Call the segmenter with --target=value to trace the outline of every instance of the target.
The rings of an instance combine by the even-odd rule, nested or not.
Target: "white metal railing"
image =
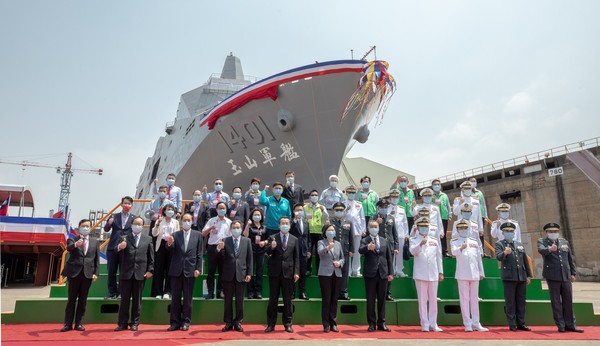
[[[471,169],[439,177],[442,184],[447,182],[466,179],[470,177],[491,172],[498,170],[502,170],[542,160],[564,155],[570,153],[600,146],[600,137],[594,138],[572,143],[542,151],[537,152],[507,160],[502,161]],[[413,184],[413,188],[420,188],[430,186],[431,182],[434,178]]]
[[[243,79],[246,81],[251,81],[249,82],[254,83],[260,80],[261,78],[259,77],[247,75],[243,75]],[[212,73],[207,82],[207,84],[210,83],[211,79],[215,78],[216,79],[223,79],[225,78],[221,78],[221,73]]]

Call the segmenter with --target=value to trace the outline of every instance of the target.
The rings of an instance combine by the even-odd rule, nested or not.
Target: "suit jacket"
[[[308,252],[310,252],[312,247],[310,234],[309,231],[309,224],[303,219],[298,221],[296,220],[292,220],[291,228],[290,229],[290,233],[298,239],[299,248],[301,256],[306,257]],[[303,233],[300,233],[300,222],[302,225]]]
[[[202,230],[208,219],[208,208],[206,204],[200,202],[199,205],[199,209],[197,217],[197,225],[194,229],[201,230]],[[194,202],[192,201],[193,202],[186,203],[184,209],[184,213],[188,213],[192,215],[193,216],[195,211],[191,210],[192,206],[194,206]]]
[[[242,236],[239,237],[238,252],[238,257],[235,256],[234,243],[233,237],[231,236],[223,239],[224,244],[224,248],[219,251],[217,254],[223,258],[222,280],[227,281],[233,281],[234,279],[238,282],[243,282],[246,276],[248,275],[252,276],[253,262],[253,254],[250,239]]]
[[[373,217],[376,219],[381,218],[382,222],[379,225],[379,236],[385,238],[389,244],[393,253],[394,250],[400,250],[398,240],[398,234],[396,230],[395,221],[394,217],[391,215],[384,216],[377,214]]]
[[[129,234],[126,238],[126,248],[119,251],[118,246],[115,250],[119,252],[121,266],[120,271],[120,276],[121,280],[127,280],[133,277],[137,280],[144,280],[144,276],[146,272],[153,272],[154,260],[154,250],[151,237],[141,233],[137,248],[135,245],[135,239],[133,234]]]
[[[511,243],[506,240],[501,240],[495,243],[495,249],[496,257],[501,263],[501,279],[507,281],[526,281],[527,279],[532,277],[532,273],[529,264],[528,258],[522,243],[515,241]],[[504,252],[507,245],[510,246],[512,250],[511,254],[505,256]]]
[[[540,238],[537,242],[538,252],[543,256],[543,276],[546,280],[561,281],[570,281],[570,277],[576,275],[576,268],[568,241],[564,239],[560,238],[555,241],[546,238]],[[550,248],[555,242],[557,246],[557,252],[550,252]]]
[[[87,236],[89,240],[87,254],[84,255],[84,251],[83,246],[79,247],[75,246],[75,244],[82,236],[76,236],[78,237],[67,239],[67,250],[69,253],[69,257],[62,271],[61,275],[71,278],[76,278],[83,269],[85,278],[92,279],[93,274],[94,275],[98,276],[100,267],[99,254],[100,252],[98,239]]]
[[[178,277],[183,273],[184,276],[189,278],[194,276],[194,271],[197,270],[202,272],[202,259],[203,243],[201,233],[189,230],[190,233],[189,238],[187,251],[185,251],[184,234],[185,231],[177,231],[173,233],[174,243],[168,248],[173,252],[170,265],[168,275]]]
[[[368,247],[372,240],[372,236],[368,236],[362,239],[358,252],[364,256],[363,268],[363,276],[367,278],[376,278],[378,272],[381,279],[385,279],[389,276],[394,274],[393,259],[393,249],[390,247],[388,242],[385,238],[379,237],[380,246],[379,251],[375,250],[369,250]]]
[[[299,247],[297,238],[290,234],[288,234],[287,247],[284,251],[282,244],[281,233],[277,233],[269,238],[269,242],[266,247],[267,247],[266,252],[269,257],[268,260],[268,273],[269,277],[277,277],[281,274],[285,279],[293,279],[293,275],[299,275]],[[271,248],[271,244],[274,239],[277,245],[275,249]]]
[[[354,247],[353,242],[354,234],[351,222],[343,219],[338,219],[334,217],[330,219],[330,223],[335,226],[336,233],[335,240],[339,241],[342,247],[342,249],[345,255],[348,255],[349,252],[353,251]]]
[[[227,217],[232,220],[237,220],[241,222],[244,226],[250,217],[250,209],[248,204],[241,199],[237,202],[238,206],[237,211],[233,206],[232,208],[228,202],[227,207]]]
[[[304,189],[298,184],[294,184],[294,188],[292,190],[291,186],[285,186],[282,193],[282,197],[288,200],[290,205],[290,209],[293,209],[294,205],[297,204],[304,204]]]
[[[122,212],[120,213],[113,214],[113,221],[112,225],[109,225],[108,222],[105,224],[104,229],[105,232],[111,232],[109,242],[107,246],[107,250],[114,250],[120,241],[122,237],[131,234],[131,229],[132,221],[137,217],[130,212],[127,221],[123,226],[122,221]]]
[[[344,254],[340,242],[334,240],[334,247],[330,253],[326,248],[329,244],[328,239],[323,239],[318,241],[317,249],[320,259],[318,271],[318,276],[330,276],[335,273],[335,277],[342,277],[342,268],[344,264]],[[336,269],[333,263],[335,261],[340,261],[340,267]]]

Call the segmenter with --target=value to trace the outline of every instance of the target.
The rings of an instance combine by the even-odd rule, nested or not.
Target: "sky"
[[[77,171],[72,179],[71,221],[87,217],[89,209],[112,209],[123,195],[133,195],[147,158],[151,156],[167,122],[174,120],[180,95],[203,84],[212,73],[220,72],[226,55],[232,52],[241,59],[245,75],[266,77],[288,69],[318,61],[348,59],[353,48],[356,58],[376,44],[378,59],[387,60],[398,87],[381,125],[371,130],[369,142],[354,147],[349,156],[362,156],[412,174],[420,181],[600,136],[600,103],[598,79],[600,75],[600,26],[598,1],[517,1],[509,0],[379,1],[370,5],[362,1],[98,1],[1,1],[0,6],[0,160],[33,161],[53,166],[64,165],[68,151],[74,153],[73,168],[85,170],[103,168],[102,176]],[[0,183],[30,185],[36,204],[35,216],[45,216],[58,205],[60,176],[54,169],[0,165]]]

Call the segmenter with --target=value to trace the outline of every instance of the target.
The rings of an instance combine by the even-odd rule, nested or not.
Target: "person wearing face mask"
[[[548,223],[543,228],[546,233],[546,237],[540,238],[537,242],[537,249],[543,259],[543,270],[542,275],[547,283],[552,307],[553,317],[559,332],[576,332],[581,333],[585,331],[576,327],[575,318],[573,311],[573,295],[572,284],[576,279],[577,270],[573,259],[569,242],[565,239],[559,237],[560,227],[557,223]]]
[[[215,209],[217,214],[218,215],[208,220],[202,231],[202,237],[208,237],[207,246],[207,251],[208,271],[206,280],[208,292],[206,299],[214,299],[215,295],[215,275],[218,270],[219,276],[217,282],[217,297],[223,299],[221,275],[222,271],[222,261],[217,252],[217,245],[222,239],[231,235],[230,228],[231,224],[231,220],[226,217],[227,209],[227,202],[218,202]]]
[[[413,277],[416,288],[419,308],[420,324],[423,332],[433,331],[438,332],[442,332],[437,323],[437,319],[438,305],[437,301],[438,283],[444,279],[442,261],[442,256],[441,247],[439,243],[439,237],[430,236],[430,225],[428,219],[423,217],[418,219],[415,223],[418,229],[418,235],[410,238],[410,252],[414,255],[413,270]]]
[[[385,317],[386,303],[386,297],[388,289],[388,284],[392,282],[393,278],[393,249],[385,238],[381,237],[379,225],[375,219],[368,222],[368,229],[369,235],[362,239],[359,249],[360,254],[364,256],[364,263],[363,276],[365,283],[368,330],[370,333],[376,330],[392,332],[386,325]],[[377,316],[375,312],[375,305],[377,302]]]
[[[452,209],[449,199],[446,193],[443,192],[441,182],[439,179],[435,179],[432,181],[433,199],[433,203],[439,208],[442,221],[443,228],[445,233],[444,235],[445,237],[448,229],[448,221],[451,215]]]
[[[312,256],[312,246],[309,231],[309,226],[304,215],[304,204],[296,204],[294,207],[294,217],[291,223],[290,233],[298,239],[299,251],[299,255],[300,277],[298,281],[298,287],[299,291],[298,298],[304,300],[310,299],[306,296],[305,287],[307,267],[307,263]],[[294,297],[295,295],[295,288],[294,290]]]
[[[180,226],[178,220],[174,218],[176,214],[174,205],[168,204],[162,210],[162,214],[152,230],[152,235],[155,239],[154,270],[154,276],[152,283],[151,295],[157,299],[170,299],[170,294],[171,290],[170,279],[168,275],[172,254],[167,247],[167,242],[172,234],[179,230]]]
[[[171,201],[176,208],[176,217],[179,218],[181,214],[182,210],[182,192],[179,187],[175,186],[176,176],[173,172],[167,175],[166,181],[167,183],[166,198]],[[159,194],[160,188],[158,185],[158,179],[155,177],[154,182],[153,192],[155,195]]]
[[[281,196],[288,201],[290,206],[298,204],[304,204],[304,190],[301,185],[297,184],[295,181],[295,174],[292,170],[285,172],[285,185]]]
[[[458,221],[465,221],[468,226],[468,238],[472,238],[476,239],[481,250],[483,256],[483,245],[480,238],[480,231],[479,224],[472,220],[471,216],[472,216],[472,206],[466,203],[461,207],[461,213]],[[453,225],[452,234],[452,238],[458,238],[459,234],[457,228],[458,223],[456,221]]]
[[[241,325],[244,315],[244,297],[247,283],[251,280],[253,267],[252,262],[252,251],[250,239],[242,236],[242,224],[238,219],[231,222],[231,236],[223,239],[218,243],[217,248],[218,253],[223,261],[223,269],[222,280],[224,296],[224,319],[225,325],[222,329],[223,332],[234,330],[239,332],[243,332],[243,328]],[[236,317],[233,316],[233,299],[234,295],[236,302]]]
[[[286,332],[293,333],[292,323],[293,311],[292,307],[293,289],[294,283],[299,280],[299,247],[297,243],[297,238],[289,233],[291,223],[290,218],[286,216],[282,216],[279,221],[279,226],[280,232],[269,237],[267,249],[268,261],[269,291],[270,291],[267,312],[267,326],[264,333],[273,332],[277,321],[277,310],[280,291],[283,297],[283,305],[282,322]]]
[[[228,209],[227,214],[231,220],[239,220],[244,225],[250,217],[250,209],[248,205],[242,198],[242,187],[233,187],[231,198],[228,204]]]
[[[260,187],[261,182],[259,178],[255,177],[251,179],[250,185],[250,189],[244,194],[244,199],[248,205],[251,210],[258,208],[262,209],[264,214],[265,210],[266,212],[266,207],[261,205],[259,201],[261,192]]]
[[[341,243],[344,256],[344,261],[342,269],[342,276],[339,293],[339,300],[350,300],[348,293],[348,286],[350,262],[349,260],[353,255],[354,243],[354,232],[352,222],[344,218],[346,206],[340,202],[334,204],[332,209],[333,213],[333,218],[330,219],[330,224],[333,225],[336,232],[335,240]]]
[[[505,302],[504,310],[508,321],[510,331],[520,330],[527,331],[532,330],[525,325],[526,305],[526,286],[529,284],[532,277],[532,273],[526,253],[523,244],[514,240],[514,231],[516,225],[511,222],[507,222],[500,226],[505,239],[495,242],[495,249],[496,257],[501,265],[501,278],[503,283]]]
[[[188,214],[184,214],[182,218],[186,225],[182,231],[174,232],[169,238],[167,242],[167,246],[172,253],[172,258],[169,269],[168,274],[170,278],[172,292],[170,314],[170,327],[166,330],[171,331],[180,329],[187,332],[191,323],[192,310],[195,279],[202,274],[202,263],[203,245],[201,233],[195,231],[191,231],[190,227],[192,219],[192,215]]]
[[[215,191],[208,193],[208,189],[206,185],[203,186],[202,191],[202,199],[208,203],[209,213],[209,217],[212,218],[217,216],[217,204],[220,202],[230,203],[229,202],[231,198],[226,192],[223,192],[223,186],[224,188],[223,181],[218,178],[214,180],[214,190]]]
[[[192,197],[192,201],[187,203],[184,208],[184,213],[192,214],[192,225],[191,229],[197,231],[202,230],[207,220],[208,216],[208,209],[206,204],[202,203],[202,194],[200,190],[195,190]]]
[[[377,222],[379,226],[379,236],[386,239],[391,250],[394,258],[400,254],[400,245],[398,241],[398,233],[396,229],[395,220],[393,216],[389,214],[389,203],[387,199],[383,199],[377,202],[377,214],[373,216],[372,220]],[[386,299],[388,301],[393,301],[391,294],[391,281],[388,285]],[[393,266],[391,270],[395,270]]]
[[[73,321],[75,321],[75,330],[81,331],[85,331],[83,324],[83,318],[85,314],[89,289],[92,283],[98,278],[100,266],[99,255],[100,252],[98,239],[89,237],[90,231],[91,221],[87,219],[82,219],[78,225],[78,237],[67,239],[67,245],[66,249],[69,253],[69,257],[65,265],[61,275],[68,278],[68,298],[65,312],[64,325],[60,331],[65,332],[73,329]],[[77,303],[77,309],[74,308]]]
[[[357,193],[357,200],[362,204],[364,212],[365,220],[366,224],[368,224],[371,217],[377,213],[377,209],[376,205],[379,200],[378,194],[374,191],[370,189],[371,183],[371,178],[368,176],[363,176],[360,181],[361,185],[361,189]]]
[[[414,200],[412,205],[411,214],[416,215],[418,210],[425,208],[429,211],[429,218],[430,226],[436,227],[438,232],[437,236],[440,238],[441,249],[444,256],[448,256],[447,249],[446,239],[445,234],[445,229],[443,228],[443,224],[439,207],[433,203],[433,190],[429,188],[423,188],[419,194],[422,199],[422,204],[417,204]]]
[[[408,243],[408,223],[404,208],[398,206],[400,191],[394,188],[390,193],[390,199],[389,214],[394,217],[400,253],[402,251],[406,241]],[[402,253],[394,257],[394,277],[408,277],[403,271],[404,265],[404,259]]]
[[[517,221],[509,219],[511,206],[507,203],[501,203],[495,208],[498,212],[498,219],[492,222],[491,229],[491,236],[499,240],[503,240],[504,238],[500,227],[503,223],[510,222],[515,225],[515,232],[514,240],[521,242],[521,232],[520,227]]]
[[[366,223],[362,204],[356,200],[356,188],[353,184],[345,188],[347,198],[344,203],[346,209],[344,217],[347,220],[351,222],[353,231],[353,246],[351,260],[352,258],[351,271],[351,276],[356,277],[361,276],[360,272],[361,268],[360,258],[361,256],[358,251],[362,237],[366,236]]]
[[[243,235],[251,240],[253,256],[253,275],[248,288],[248,299],[262,299],[263,275],[264,262],[266,247],[268,244],[266,232],[264,225],[264,214],[262,209],[256,208],[251,213],[251,220],[248,220],[244,230]]]
[[[480,203],[480,213],[482,217],[482,218],[485,225],[485,219],[488,217],[487,208],[484,195],[482,191],[478,189],[477,190],[478,183],[476,177],[472,177],[468,180],[471,184],[472,191],[472,195],[477,197]]]
[[[114,331],[128,330],[128,319],[130,328],[133,332],[138,330],[142,298],[142,291],[144,286],[145,280],[152,277],[154,261],[154,248],[152,242],[152,238],[148,235],[142,233],[144,221],[141,217],[136,217],[132,223],[132,233],[130,234],[118,244],[117,249],[120,255],[121,263],[120,283],[121,291],[121,300],[119,309],[118,324]],[[131,306],[131,318],[129,321],[130,313],[130,304]]]
[[[318,254],[321,259],[319,263],[318,274],[321,292],[322,302],[321,316],[322,318],[323,330],[326,334],[330,331],[339,332],[337,325],[337,312],[338,298],[341,287],[342,276],[342,268],[344,265],[345,257],[340,242],[335,239],[337,231],[333,225],[325,225],[323,229],[324,238],[318,242],[317,250]]]
[[[318,244],[318,241],[322,239],[322,227],[329,222],[329,215],[325,207],[318,202],[319,198],[318,190],[312,190],[309,194],[309,202],[304,205],[304,214],[309,226],[309,232],[311,239],[311,244],[312,246],[311,253],[316,253],[316,248]],[[312,272],[312,257],[313,257],[316,263],[316,267],[318,268],[320,259],[319,256],[313,256],[307,261],[307,269],[306,276],[310,276]]]
[[[474,222],[478,224],[479,235],[481,243],[483,243],[483,232],[484,230],[483,219],[481,215],[480,201],[479,201],[478,197],[473,195],[472,187],[471,182],[467,180],[460,184],[461,192],[460,197],[455,197],[453,204],[453,214],[457,216],[458,220],[462,218],[462,214],[461,209],[465,204],[469,204],[472,207],[470,219]]]
[[[423,217],[427,218],[429,220],[430,216],[429,211],[427,208],[420,208],[422,209],[418,209],[417,213],[419,213],[414,216],[418,219],[422,218]],[[417,225],[413,223],[413,225],[408,236],[413,237],[419,234]],[[430,235],[436,237],[437,237],[437,228],[434,228],[435,232],[431,232]],[[430,229],[432,228],[430,224]]]
[[[121,199],[121,205],[122,211],[110,216],[104,227],[105,234],[110,232],[110,239],[106,248],[106,252],[108,272],[107,282],[108,286],[108,296],[104,299],[118,299],[120,292],[117,280],[117,275],[120,265],[120,257],[115,250],[117,245],[121,239],[131,233],[131,225],[135,216],[130,213],[133,203],[133,198],[129,196],[126,196]]]
[[[158,189],[158,197],[153,200],[148,208],[145,212],[145,217],[151,221],[150,228],[154,228],[155,224],[159,217],[162,213],[162,208],[169,204],[174,205],[167,197],[167,186],[160,186]]]
[[[410,229],[412,227],[414,222],[414,218],[411,209],[415,200],[415,194],[413,190],[408,187],[409,183],[408,178],[404,175],[399,175],[395,181],[392,185],[390,189],[398,189],[400,192],[398,205],[405,209],[405,213],[407,217],[407,221]]]
[[[321,195],[319,200],[321,204],[325,206],[328,211],[332,210],[334,204],[340,202],[344,202],[344,196],[342,191],[337,186],[339,182],[339,178],[335,175],[331,175],[329,178],[329,187],[322,191]]]
[[[289,201],[281,196],[284,190],[283,184],[277,182],[273,184],[272,192],[272,196],[267,197],[266,193],[269,188],[269,185],[265,185],[265,189],[261,193],[259,200],[260,204],[266,207],[265,218],[265,223],[267,234],[267,236],[271,236],[279,232],[279,221],[281,217],[285,216],[289,218],[291,217],[291,207]]]
[[[461,220],[455,223],[459,237],[451,239],[451,252],[456,258],[456,268],[455,277],[458,284],[460,303],[460,308],[465,329],[466,332],[477,331],[488,331],[488,329],[481,326],[480,322],[479,305],[479,282],[485,277],[482,259],[482,251],[478,242],[478,238],[470,238],[469,220]]]

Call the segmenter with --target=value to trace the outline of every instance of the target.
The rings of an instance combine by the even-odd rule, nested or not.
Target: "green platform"
[[[66,302],[67,285],[51,287],[50,298],[22,300],[17,301],[14,313],[2,313],[2,323],[61,323]],[[480,304],[481,321],[483,325],[506,325],[504,307],[502,282],[499,277],[498,262],[494,259],[484,259],[486,277],[480,284],[479,296],[483,299]],[[397,301],[387,303],[386,310],[387,323],[391,325],[418,325],[419,321],[415,285],[411,278],[395,278],[392,284],[392,295]],[[461,325],[462,321],[458,299],[458,288],[454,276],[456,261],[451,258],[444,258],[445,280],[439,284],[438,320],[440,325]],[[107,281],[106,268],[102,265],[100,278],[91,286],[85,321],[89,323],[109,323],[116,324],[119,306],[119,300],[104,300],[107,290]],[[339,324],[351,324],[362,325],[366,324],[365,290],[364,279],[351,277],[349,284],[349,293],[352,301],[339,301],[338,320]],[[543,290],[540,279],[533,279],[527,290],[527,323],[533,325],[554,325],[547,290]],[[319,283],[317,276],[310,276],[306,283],[306,293],[312,299],[308,301],[294,300],[294,324],[320,324],[320,311],[321,307]],[[203,282],[207,276],[203,275],[196,280],[194,292],[193,323],[222,323],[223,300],[203,300],[202,296]],[[169,324],[170,301],[150,297],[151,280],[147,280],[144,290],[141,322],[148,324]],[[245,301],[245,323],[266,324],[267,299]],[[594,315],[592,303],[574,303],[578,325],[600,325],[600,315]],[[263,296],[268,297],[269,291],[268,276],[263,279]],[[405,273],[412,275],[412,259],[405,262]]]

